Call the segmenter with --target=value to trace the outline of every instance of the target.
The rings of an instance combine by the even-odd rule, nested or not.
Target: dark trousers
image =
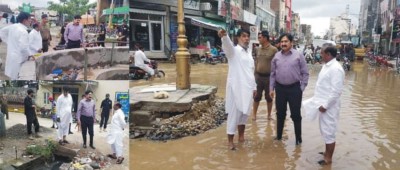
[[[93,128],[94,122],[93,117],[88,117],[81,115],[80,119],[82,132],[83,142],[84,145],[86,145],[86,140],[87,142],[86,136],[88,131],[90,138],[90,145],[93,145],[93,134],[94,136]]]
[[[49,41],[47,40],[43,40],[42,43],[42,51],[44,52],[48,52],[49,45]]]
[[[284,123],[286,116],[287,107],[287,103],[289,103],[289,106],[291,114],[291,118],[294,123],[296,136],[296,141],[299,140],[301,141],[301,118],[302,120],[300,108],[301,110],[302,92],[299,81],[298,82],[291,85],[282,85],[278,83],[277,82],[275,88],[276,94],[276,98],[275,102],[277,111],[277,138],[280,139],[282,138],[282,134],[284,125]]]
[[[105,113],[102,113],[101,116],[100,125],[100,127],[101,129],[104,122],[104,129],[108,128],[107,127],[107,123],[109,118],[109,112]]]
[[[97,44],[98,46],[105,47],[105,42],[104,44],[105,38],[99,38],[98,40],[99,42]]]
[[[28,114],[26,115],[27,121],[27,129],[28,135],[32,134],[32,124],[34,125],[35,129],[35,133],[38,133],[39,132],[39,128],[40,126],[37,118],[36,115]]]
[[[67,49],[80,48],[81,41],[80,40],[76,41],[68,40],[66,48]]]

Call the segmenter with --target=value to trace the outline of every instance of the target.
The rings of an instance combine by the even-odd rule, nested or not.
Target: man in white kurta
[[[145,61],[147,62],[151,62],[151,60],[146,57],[144,53],[144,48],[141,46],[139,46],[139,48],[136,52],[135,50],[134,58],[135,66],[140,68],[147,72],[148,73],[152,76],[155,74],[154,69],[150,68],[146,63],[145,65]]]
[[[20,70],[22,63],[28,60],[29,52],[29,40],[28,27],[31,23],[31,19],[29,13],[22,12],[18,15],[17,19],[19,23],[11,25],[5,27],[0,30],[0,39],[7,44],[7,55],[5,65],[5,75],[9,77],[12,80],[17,80]]]
[[[256,85],[254,75],[254,69],[255,67],[251,49],[249,47],[249,40],[250,32],[243,30],[239,30],[237,34],[238,40],[238,45],[235,47],[230,39],[226,34],[225,30],[220,30],[218,34],[221,38],[222,42],[222,48],[227,57],[229,66],[228,71],[227,83],[226,88],[225,109],[228,114],[227,123],[227,129],[229,148],[233,150],[235,147],[233,143],[233,138],[237,128],[239,133],[239,142],[244,142],[244,132],[247,119],[251,111],[253,99],[256,89]]]
[[[33,28],[29,34],[29,56],[32,56],[36,54],[41,52],[42,46],[42,38],[39,29],[39,25],[35,23],[32,27],[34,27]]]
[[[111,146],[113,154],[109,154],[108,157],[110,157],[114,159],[117,159],[117,164],[121,164],[124,159],[123,156],[123,143],[124,131],[126,124],[125,120],[125,116],[122,110],[121,109],[121,104],[119,103],[115,103],[114,106],[114,113],[112,117],[110,128],[107,138],[107,143],[111,144]]]
[[[69,93],[69,89],[65,88],[63,88],[63,94],[58,97],[56,105],[56,113],[58,125],[58,133],[57,137],[60,144],[62,145],[66,143],[70,143],[66,140],[66,135],[68,135],[69,131],[69,126],[72,119],[72,110],[73,102],[72,97]]]
[[[320,108],[314,108],[319,110],[320,126],[320,131],[323,138],[325,142],[326,146],[325,152],[320,153],[324,155],[324,159],[317,162],[321,165],[331,164],[332,158],[335,146],[335,140],[340,109],[340,97],[343,90],[345,73],[341,65],[335,58],[337,54],[337,50],[335,46],[331,44],[324,44],[321,51],[321,55],[326,64],[322,68],[318,76],[314,94],[312,101]]]

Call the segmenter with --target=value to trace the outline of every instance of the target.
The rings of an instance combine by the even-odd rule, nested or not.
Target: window
[[[43,94],[44,98],[44,104],[49,104],[50,103],[48,99],[50,97],[50,93],[48,92],[44,92],[44,96]]]

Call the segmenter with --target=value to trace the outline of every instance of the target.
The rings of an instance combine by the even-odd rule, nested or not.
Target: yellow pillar
[[[114,0],[112,0],[110,7],[111,12],[113,12],[109,15],[109,19],[108,28],[112,28],[112,21],[113,15],[114,9],[113,11],[114,7]]]
[[[184,15],[184,11],[183,0],[178,0],[178,14],[177,18],[178,24],[178,30],[179,36],[178,34],[177,40],[178,48],[176,54],[175,53],[176,59],[177,77],[176,84],[176,88],[180,90],[189,89],[190,89],[190,67],[189,63],[190,55],[187,48],[186,48],[188,43],[187,38],[185,35]]]

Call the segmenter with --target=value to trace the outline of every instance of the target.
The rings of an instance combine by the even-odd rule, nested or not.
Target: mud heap
[[[226,120],[224,101],[222,98],[217,98],[198,102],[193,105],[190,111],[186,112],[182,114],[171,117],[170,118],[158,121],[153,127],[154,129],[147,132],[145,136],[149,139],[154,140],[163,140],[176,139],[187,136],[191,136],[199,134],[204,132],[208,130],[216,128]]]

